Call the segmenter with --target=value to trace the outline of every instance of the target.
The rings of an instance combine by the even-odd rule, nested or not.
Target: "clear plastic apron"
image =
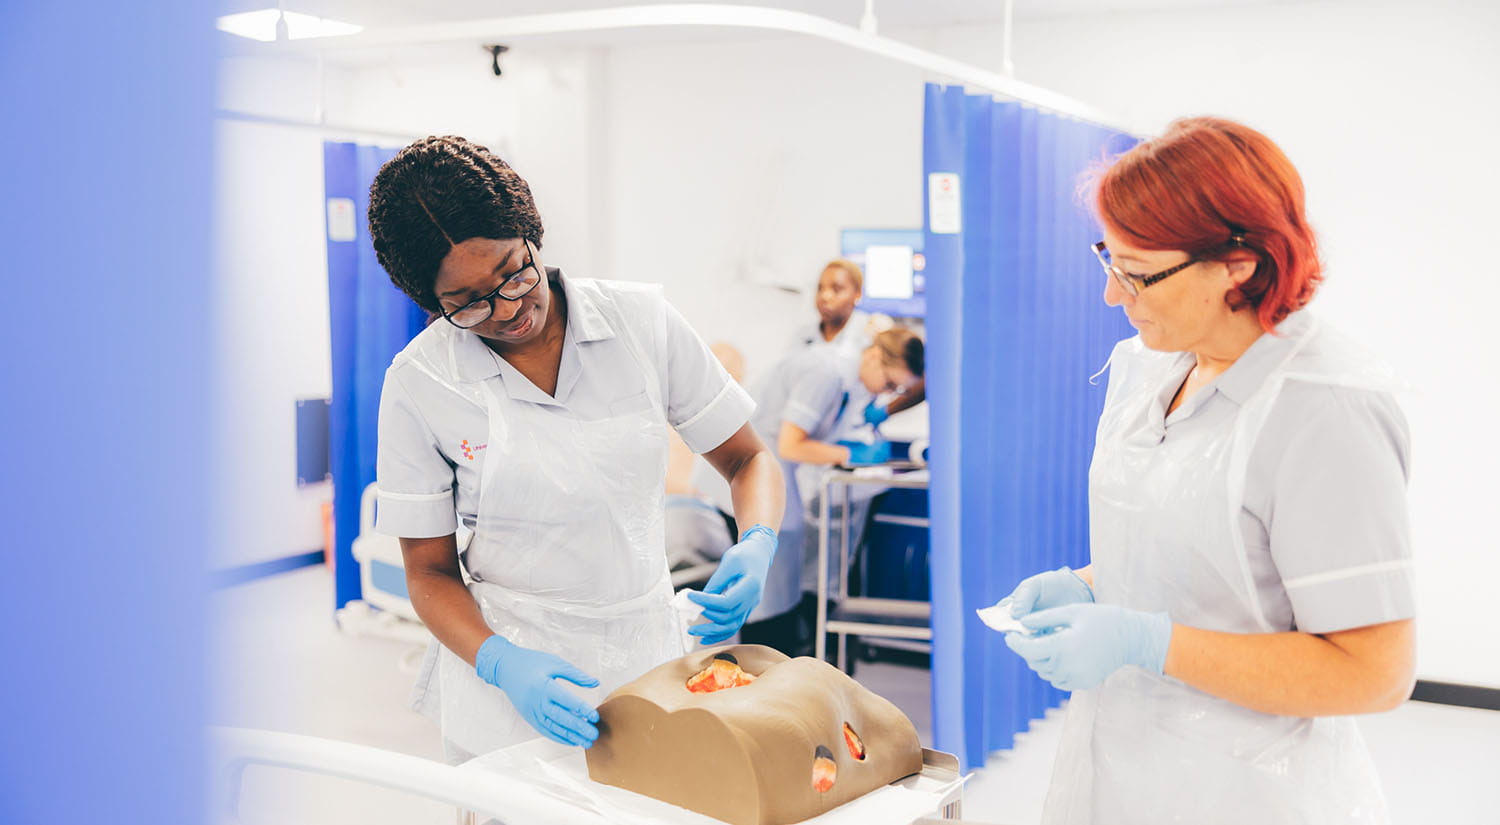
[[[1090,479],[1091,550],[1096,601],[1148,611],[1167,611],[1176,623],[1224,632],[1256,633],[1288,630],[1270,626],[1258,596],[1257,578],[1275,574],[1249,560],[1238,525],[1249,454],[1286,380],[1298,380],[1382,390],[1398,387],[1371,358],[1303,312],[1290,317],[1280,328],[1288,340],[1282,360],[1230,424],[1216,431],[1165,440],[1158,394],[1174,376],[1177,355],[1147,352],[1137,339],[1121,345],[1110,363],[1121,392],[1112,393],[1101,416]],[[1118,823],[1323,824],[1387,822],[1385,802],[1371,761],[1352,718],[1299,718],[1263,714],[1209,695],[1173,679],[1130,666],[1118,670],[1096,689],[1072,693],[1043,819],[1048,824]]]
[[[601,681],[597,689],[572,688],[593,703],[660,663],[687,652],[681,624],[670,605],[673,596],[664,545],[664,489],[667,455],[665,415],[656,367],[622,322],[619,336],[643,371],[646,392],[613,406],[610,417],[587,422],[565,409],[509,399],[493,377],[482,384],[490,429],[473,536],[464,560],[473,580],[469,587],[491,629],[518,645],[555,653]],[[445,739],[467,752],[481,754],[540,735],[514,709],[503,691],[480,680],[470,665],[434,641],[414,692],[413,706],[438,721]]]

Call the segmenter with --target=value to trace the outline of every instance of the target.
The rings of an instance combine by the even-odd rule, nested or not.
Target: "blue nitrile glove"
[[[1010,593],[1012,617],[1018,618],[1032,612],[1069,604],[1094,602],[1094,595],[1088,584],[1071,569],[1065,566],[1057,570],[1047,571],[1026,578]]]
[[[864,420],[876,428],[889,418],[890,414],[885,406],[881,406],[875,401],[871,401],[864,410]]]
[[[1019,622],[1034,633],[1030,636],[1014,633],[1005,634],[1005,644],[1027,661],[1028,666],[1057,688],[1068,691],[1084,690],[1096,687],[1121,666],[1134,665],[1158,675],[1162,674],[1172,631],[1172,623],[1167,613],[1149,613],[1113,605],[1072,604],[1030,613],[1019,618]]]
[[[866,465],[881,464],[887,462],[891,459],[891,444],[887,441],[881,441],[874,444],[868,444],[856,441],[838,441],[837,445],[849,448],[850,454],[848,465]]]
[[[562,744],[590,747],[598,736],[598,713],[582,699],[564,687],[562,679],[586,688],[598,687],[599,681],[556,655],[519,646],[496,634],[485,641],[476,655],[476,672],[481,679],[503,690],[520,715],[537,731]]]
[[[778,544],[777,534],[766,526],[758,524],[745,531],[739,543],[727,550],[702,592],[688,591],[688,598],[703,608],[702,615],[709,621],[689,627],[689,634],[703,637],[702,644],[715,644],[726,640],[735,634],[761,599],[767,575]]]

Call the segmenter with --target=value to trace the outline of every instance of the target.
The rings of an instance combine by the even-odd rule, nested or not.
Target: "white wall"
[[[269,560],[323,547],[321,504],[332,499],[326,482],[299,489],[296,483],[295,400],[329,396],[331,373],[322,185],[323,163],[321,143],[316,133],[259,124],[220,120],[217,131],[218,146],[215,215],[218,302],[216,313],[216,432],[209,449],[216,465],[224,468],[216,495],[216,532],[210,547],[210,567],[221,568]],[[312,87],[313,66],[293,62],[238,59],[222,64],[221,106],[283,117],[311,117],[317,101],[302,92]]]
[[[758,374],[785,350],[792,328],[815,317],[811,292],[823,263],[839,254],[841,227],[920,228],[922,75],[917,70],[803,38],[775,39],[613,49],[608,59],[610,244],[603,276],[666,283],[669,297],[705,338],[727,340],[746,354],[748,375]],[[805,292],[791,295],[773,284],[792,284]]]
[[[1416,388],[1403,401],[1414,439],[1414,466],[1410,495],[1418,570],[1419,672],[1423,678],[1500,687],[1500,639],[1491,605],[1494,581],[1500,580],[1500,544],[1493,521],[1500,434],[1494,424],[1500,401],[1496,362],[1500,347],[1492,314],[1500,299],[1491,238],[1500,221],[1500,166],[1495,160],[1500,117],[1494,98],[1500,79],[1500,11],[1490,3],[1327,2],[1190,12],[1120,15],[1019,24],[1014,44],[1017,77],[1124,114],[1152,133],[1177,116],[1214,113],[1248,122],[1278,141],[1302,173],[1329,277],[1313,308],[1382,353]],[[934,49],[998,70],[1000,33],[992,27],[968,27],[922,34]]]
[[[600,219],[592,199],[597,188],[601,125],[594,113],[600,106],[601,50],[581,47],[517,51],[503,57],[504,76],[493,76],[488,55],[477,49],[446,47],[434,50],[402,50],[372,65],[349,67],[328,90],[328,121],[413,136],[457,134],[488,146],[519,172],[531,186],[544,222],[544,256],[548,264],[591,270],[595,251],[590,243]]]

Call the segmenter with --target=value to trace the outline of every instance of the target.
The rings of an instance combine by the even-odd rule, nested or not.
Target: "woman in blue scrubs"
[[[896,327],[874,335],[871,344],[855,354],[832,347],[810,347],[791,353],[751,389],[758,406],[750,424],[767,443],[774,445],[782,463],[787,493],[785,515],[779,532],[778,553],[769,573],[761,601],[741,631],[743,641],[769,644],[790,653],[805,653],[811,641],[809,618],[816,609],[816,533],[807,529],[817,478],[825,466],[875,464],[889,459],[889,444],[877,438],[872,444],[851,438],[870,431],[863,413],[879,393],[896,393],[920,381],[926,365],[923,341],[907,328]],[[867,501],[850,516],[856,546]]]

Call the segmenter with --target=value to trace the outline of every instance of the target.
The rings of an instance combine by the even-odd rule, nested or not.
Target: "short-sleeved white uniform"
[[[1414,617],[1412,556],[1406,499],[1410,448],[1408,427],[1394,396],[1385,392],[1289,380],[1280,392],[1250,453],[1238,523],[1261,608],[1273,629],[1325,633]],[[1154,410],[1142,410],[1144,427],[1161,427],[1164,441],[1191,440],[1232,425],[1239,410],[1293,346],[1294,339],[1267,334],[1258,339],[1229,369],[1163,419],[1162,414],[1195,362],[1191,353],[1182,353],[1155,390]],[[1191,536],[1174,536],[1174,524],[1159,524],[1163,542],[1191,541]],[[1287,326],[1294,329],[1306,319],[1295,316]]]
[[[1193,354],[1150,351],[1137,336],[1116,346],[1090,473],[1090,545],[1095,601],[1149,612],[1164,611],[1178,624],[1222,633],[1335,632],[1413,617],[1411,550],[1404,497],[1409,453],[1407,428],[1391,393],[1402,384],[1357,344],[1301,310],[1258,339],[1228,369],[1168,415],[1171,400],[1195,363]],[[1072,694],[1042,821],[1059,825],[1107,822],[1378,823],[1387,821],[1377,778],[1352,718],[1271,715],[1206,693],[1167,675],[1129,666],[1117,669],[1099,686]]]
[[[499,392],[515,401],[539,405],[553,414],[591,421],[643,407],[647,395],[646,376],[636,364],[614,324],[628,322],[634,335],[656,358],[667,419],[694,453],[715,449],[747,422],[754,406],[748,394],[727,373],[683,317],[663,299],[659,286],[565,278],[559,269],[548,268],[549,284],[561,287],[567,303],[567,322],[555,396],[548,396],[485,345],[478,336],[440,320],[429,326],[408,347],[433,346],[435,337],[454,338],[452,367],[462,389],[477,382],[494,382]],[[380,407],[377,471],[379,498],[377,529],[389,535],[412,538],[436,537],[454,533],[459,520],[473,528],[478,502],[475,494],[484,470],[489,425],[481,391],[458,394],[409,360],[398,359],[387,372]],[[563,452],[572,446],[561,442],[550,447]]]

